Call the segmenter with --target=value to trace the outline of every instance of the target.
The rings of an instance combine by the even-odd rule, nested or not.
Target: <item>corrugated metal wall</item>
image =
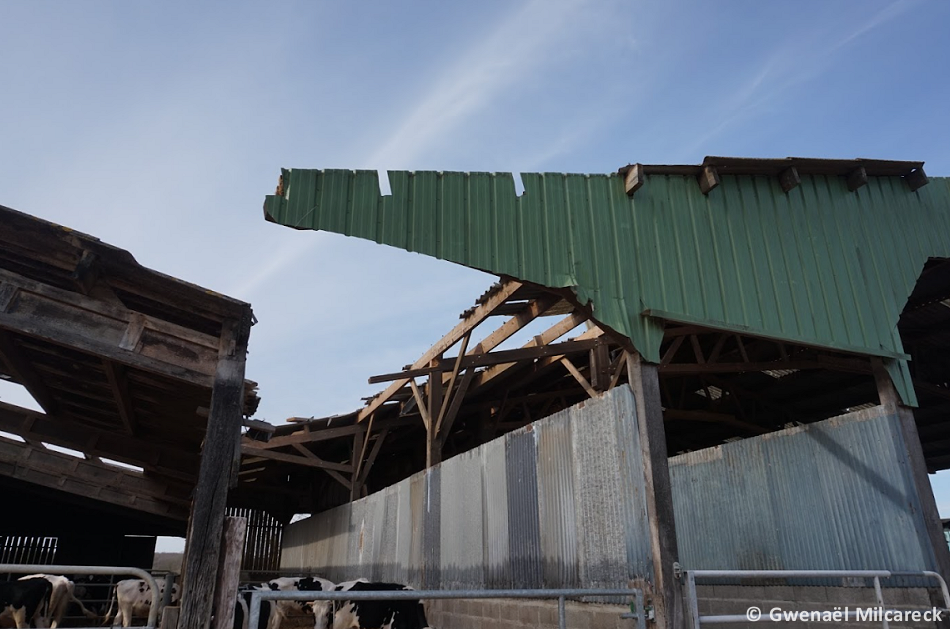
[[[621,388],[514,432],[359,501],[291,525],[285,530],[282,567],[313,570],[338,581],[363,577],[408,583],[419,588],[470,588],[616,587],[636,578],[652,579],[652,560],[635,408],[629,388]],[[935,566],[896,415],[885,415],[880,407],[671,458],[670,467],[681,565],[695,569],[853,569],[932,570]]]
[[[363,577],[408,583],[426,588],[523,588],[587,586],[626,586],[630,578],[652,578],[648,524],[633,396],[624,386],[598,399],[574,407],[449,460],[429,472],[419,474],[364,499],[293,524],[285,528],[282,568],[314,569],[336,581]]]
[[[674,457],[669,462],[681,564],[692,569],[850,569],[935,570],[935,565],[897,418],[877,407],[824,421]]]

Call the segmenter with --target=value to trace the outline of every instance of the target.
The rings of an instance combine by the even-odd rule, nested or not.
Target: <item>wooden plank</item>
[[[102,363],[107,379],[112,390],[115,402],[126,433],[135,436],[137,422],[129,390],[124,367],[117,365],[111,361],[103,359]]]
[[[427,431],[428,431],[430,423],[430,417],[428,411],[427,405],[417,385],[413,379],[409,381],[417,407],[419,411]]]
[[[272,450],[253,447],[242,443],[240,450],[243,455],[268,459],[314,468],[342,471],[349,473],[354,469],[351,465],[339,463],[329,462],[321,459],[311,452],[309,456],[295,455]],[[301,448],[303,447],[298,444],[293,444]]]
[[[472,380],[475,372],[471,369],[466,371],[459,384],[459,386],[452,398],[452,402],[438,430],[438,436],[444,440],[451,430]]]
[[[570,360],[563,356],[560,361],[583,388],[591,398],[596,398],[599,394],[573,364]]]
[[[442,441],[437,432],[436,418],[442,406],[443,392],[442,373],[434,373],[429,376],[427,401],[429,420],[426,425],[427,437],[427,461],[426,466],[430,467],[441,462]]]
[[[288,435],[272,437],[266,442],[246,438],[242,439],[242,444],[262,449],[274,449],[289,446],[295,443],[302,444],[323,441],[352,435],[361,431],[362,427],[355,425],[332,427],[309,431],[297,432]]]
[[[216,612],[212,625],[212,629],[233,629],[235,606],[237,602],[237,597],[243,553],[247,530],[247,518],[226,516],[224,522],[217,582],[215,588],[215,599],[214,608]]]
[[[638,353],[628,355],[627,370],[635,400],[643,466],[644,482],[650,531],[654,573],[654,599],[655,627],[665,629],[680,629],[684,624],[680,587],[674,572],[674,564],[678,563],[678,553],[666,440],[659,386],[659,373],[656,365],[646,363]]]
[[[155,515],[183,521],[187,515],[187,499],[182,495],[168,494],[169,487],[164,483],[146,478],[139,473],[109,465],[98,460],[78,458],[41,447],[35,447],[29,444],[0,439],[0,474],[33,484]]]
[[[645,180],[643,166],[638,163],[628,167],[624,176],[624,185],[626,194],[632,197],[637,190],[644,184]]]
[[[28,438],[83,452],[90,455],[103,457],[142,467],[158,474],[193,483],[197,474],[199,458],[193,454],[148,440],[124,436],[113,431],[93,428],[70,419],[52,416],[0,402],[0,430]]]
[[[699,185],[701,190],[704,195],[708,195],[710,191],[717,187],[720,183],[720,178],[717,169],[711,166],[705,166],[702,169],[698,178]]]
[[[789,167],[789,168],[779,173],[779,182],[784,192],[787,193],[796,187],[801,184],[801,178],[796,167]]]
[[[387,436],[388,436],[389,432],[387,428],[378,433],[376,440],[358,480],[358,484],[361,488],[365,484],[366,480]]]
[[[445,388],[446,393],[443,397],[442,403],[437,416],[435,432],[438,436],[446,411],[451,400],[456,379],[460,370],[462,361],[466,352],[468,342],[470,338],[469,333],[463,338],[461,347],[455,361],[451,375]]]
[[[516,362],[554,356],[559,356],[585,352],[595,348],[600,343],[595,340],[576,340],[543,345],[535,345],[509,350],[505,350],[476,355],[466,355],[461,360],[461,368],[468,369]],[[405,377],[413,378],[425,376],[438,372],[448,370],[453,363],[458,361],[458,357],[453,357],[432,366],[389,374],[385,374],[374,376],[369,379],[370,384],[399,379]]]
[[[668,421],[671,420],[680,420],[723,424],[740,428],[754,434],[764,434],[770,431],[766,428],[742,421],[732,415],[714,412],[672,409],[667,408],[664,412],[664,419]]]
[[[41,377],[32,367],[26,359],[22,352],[16,345],[11,334],[0,331],[0,360],[5,366],[5,371],[26,389],[47,414],[56,414],[59,410],[59,406],[52,393],[46,385]]]
[[[494,310],[508,299],[521,287],[522,283],[512,279],[507,279],[499,289],[487,298],[485,302],[476,307],[471,314],[464,319],[411,365],[411,369],[415,369],[425,366],[434,358],[442,354],[491,315]],[[408,377],[394,382],[382,393],[359,412],[357,422],[365,421],[373,412],[389,400],[391,396],[408,383]]]
[[[915,191],[929,183],[929,179],[925,173],[922,167],[913,170],[913,171],[904,177],[911,191]]]
[[[862,166],[852,171],[847,178],[847,186],[849,191],[855,191],[862,187],[868,183],[868,177],[866,169]]]
[[[207,628],[211,620],[212,606],[227,496],[233,480],[236,484],[239,462],[239,444],[244,404],[244,380],[247,346],[252,317],[250,307],[246,307],[240,320],[226,322],[221,335],[210,410],[198,477],[188,529],[184,566],[181,623],[183,627]]]

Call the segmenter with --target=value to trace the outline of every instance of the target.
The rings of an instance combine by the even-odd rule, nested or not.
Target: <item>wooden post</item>
[[[210,622],[226,504],[238,442],[234,435],[241,430],[244,398],[243,390],[247,344],[251,325],[251,312],[249,307],[241,319],[227,322],[222,332],[206,434],[203,445],[198,481],[195,489],[188,531],[184,571],[180,626],[190,629],[208,629]]]
[[[429,421],[427,425],[426,452],[426,467],[428,468],[441,463],[442,451],[442,438],[437,432],[437,418],[440,414],[443,396],[443,384],[441,372],[434,372],[429,375],[427,400]]]
[[[950,581],[950,552],[944,536],[940,517],[929,480],[923,452],[912,409],[901,404],[900,399],[895,387],[880,358],[872,358],[872,365],[882,407],[889,413],[896,413],[907,454],[913,480],[919,499],[926,528],[936,563],[936,570],[946,580]]]
[[[641,448],[654,571],[654,583],[653,604],[656,620],[656,627],[660,629],[680,629],[685,626],[685,616],[682,609],[682,590],[674,574],[674,566],[678,561],[678,554],[665,432],[663,421],[657,365],[645,363],[639,353],[635,352],[627,355],[627,367],[629,382],[635,397],[638,428]]]
[[[243,555],[243,551],[247,528],[247,519],[243,517],[229,517],[225,518],[217,583],[215,592],[214,603],[215,614],[212,629],[232,629]]]

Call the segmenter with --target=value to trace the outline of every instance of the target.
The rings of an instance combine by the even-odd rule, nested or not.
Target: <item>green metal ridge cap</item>
[[[773,164],[748,163],[749,174],[723,174],[718,187],[703,195],[690,167],[648,168],[643,187],[628,197],[623,174],[523,173],[524,193],[517,196],[511,173],[389,171],[391,195],[381,196],[377,171],[283,169],[277,192],[264,200],[265,219],[294,228],[321,230],[365,239],[554,288],[570,287],[600,322],[628,338],[647,360],[658,362],[664,319],[641,314],[647,311],[718,326],[724,325],[768,337],[889,357],[893,376],[906,402],[915,400],[896,324],[927,258],[950,257],[950,178],[930,178],[929,184],[913,191],[905,180],[921,163],[841,160],[809,166],[797,157],[805,172],[787,193],[775,175],[753,174]],[[873,173],[859,189],[850,191],[847,176],[857,162]]]

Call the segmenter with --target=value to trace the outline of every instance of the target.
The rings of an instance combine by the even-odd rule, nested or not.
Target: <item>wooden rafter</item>
[[[108,360],[102,360],[103,367],[113,393],[116,405],[125,431],[131,435],[136,435],[137,421],[128,387],[128,383],[124,367]]]
[[[311,467],[329,470],[341,471],[351,473],[353,469],[352,465],[326,461],[316,456],[306,456],[294,455],[261,448],[254,447],[242,444],[241,449],[242,455],[264,459],[269,459]],[[256,460],[252,458],[245,461],[245,463],[251,463]]]
[[[442,354],[453,346],[467,334],[492,314],[495,309],[506,301],[521,287],[523,283],[509,279],[504,281],[497,291],[490,295],[463,320],[411,365],[410,369],[417,369],[427,365],[434,358]],[[357,422],[367,421],[371,414],[390,399],[392,395],[408,383],[410,379],[404,378],[394,382],[384,391],[359,412]]]
[[[94,456],[98,456],[140,466],[161,475],[193,483],[198,467],[198,456],[148,440],[118,434],[110,430],[103,430],[79,425],[75,422],[0,402],[0,430],[17,435],[25,439],[32,439],[79,451]]]
[[[59,406],[52,393],[45,384],[40,376],[25,358],[20,350],[15,344],[11,335],[0,330],[0,361],[6,366],[5,370],[20,384],[25,388],[43,409],[47,414],[56,414],[59,410]]]

